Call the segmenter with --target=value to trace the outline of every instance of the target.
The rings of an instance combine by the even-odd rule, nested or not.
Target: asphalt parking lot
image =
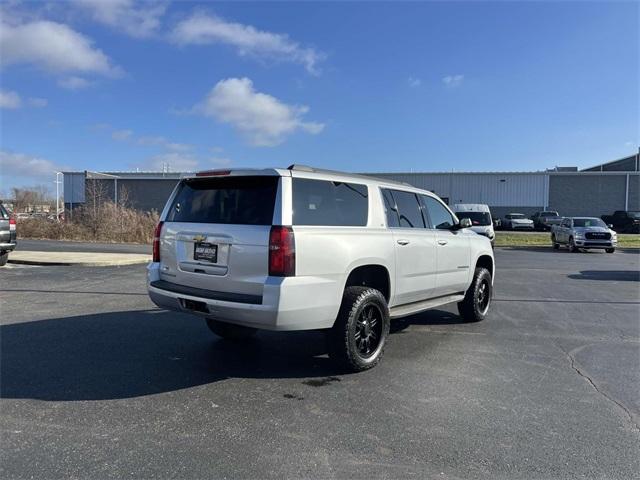
[[[347,376],[335,371],[325,354],[320,333],[260,333],[256,340],[239,346],[217,339],[199,318],[157,310],[145,296],[145,267],[41,267],[10,265],[2,270],[0,345],[1,477],[6,478],[119,478],[130,477],[219,478],[617,478],[640,478],[640,255],[637,251],[573,254],[561,249],[496,249],[497,276],[491,317],[479,324],[462,324],[453,307],[431,311],[395,323],[382,364],[370,371]]]

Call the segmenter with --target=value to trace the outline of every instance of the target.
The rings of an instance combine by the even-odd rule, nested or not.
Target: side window
[[[399,214],[399,223],[400,228],[425,228],[424,218],[423,220],[422,210],[417,197],[415,193],[394,190],[392,193],[394,199],[395,199]]]
[[[565,227],[570,227],[570,225],[571,221],[569,219],[565,219],[564,221],[563,219],[562,225]]]
[[[387,226],[390,228],[395,228],[399,227],[399,216],[395,201],[389,190],[385,189],[381,189],[381,193],[383,198],[385,210],[387,221]]]
[[[368,219],[368,188],[363,185],[340,182],[298,178],[293,178],[293,225],[350,226],[366,226]]]
[[[451,214],[439,201],[432,197],[428,196],[422,196],[422,199],[428,212],[432,227],[438,229],[447,229],[455,224],[455,219]]]

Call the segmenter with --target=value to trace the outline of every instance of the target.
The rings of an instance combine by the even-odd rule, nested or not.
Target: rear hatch
[[[160,276],[162,280],[185,287],[212,291],[245,295],[248,303],[259,303],[263,293],[263,285],[268,274],[269,238],[280,181],[279,175],[234,176],[193,178],[182,180],[167,213],[161,236],[160,249]]]

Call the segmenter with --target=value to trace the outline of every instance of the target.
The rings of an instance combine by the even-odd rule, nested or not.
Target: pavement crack
[[[595,391],[610,402],[617,406],[625,413],[629,420],[629,423],[636,432],[640,433],[640,426],[635,421],[632,413],[625,405],[607,394],[606,392],[602,391],[590,377],[590,376],[580,369],[572,352],[567,351],[558,345],[556,346],[563,352],[569,361],[571,367],[574,371],[588,382]],[[572,351],[580,350],[586,346],[584,346]]]

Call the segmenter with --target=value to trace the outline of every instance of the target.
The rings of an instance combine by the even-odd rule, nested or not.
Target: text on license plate
[[[217,245],[205,242],[196,242],[194,245],[194,260],[198,260],[205,261],[213,263],[217,263],[217,253],[218,247]]]

